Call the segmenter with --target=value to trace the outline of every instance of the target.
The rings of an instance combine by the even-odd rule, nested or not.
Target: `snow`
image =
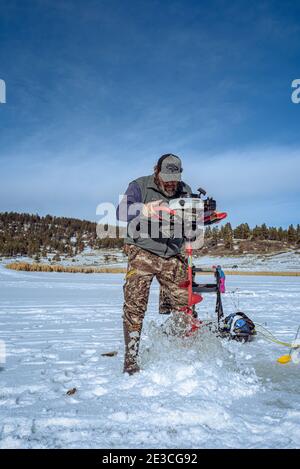
[[[276,272],[280,271],[284,272],[293,271],[300,271],[300,251],[289,251],[281,253],[264,255],[263,254],[257,255],[252,254],[228,257],[208,256],[198,257],[195,261],[195,265],[208,266],[221,264],[224,269],[229,270],[250,271],[262,271],[264,272],[269,271]]]
[[[0,448],[7,448],[200,448],[300,448],[300,429],[299,364],[280,365],[275,360],[289,349],[265,341],[260,335],[253,343],[241,344],[219,339],[207,331],[196,337],[183,340],[166,337],[159,326],[167,319],[158,315],[158,285],[154,282],[145,321],[141,350],[142,371],[133,377],[122,374],[123,346],[122,326],[123,274],[86,274],[18,272],[6,269],[0,265],[0,340],[5,342],[7,355],[5,364],[0,365]],[[269,277],[231,276],[227,278],[227,287],[232,293],[224,295],[225,312],[229,314],[238,306],[256,322],[265,325],[282,340],[291,341],[300,322],[300,285],[298,277]],[[213,317],[214,295],[207,295],[199,307],[199,315],[205,319]],[[100,353],[117,350],[118,356],[104,358]],[[78,391],[70,396],[65,393],[74,387]]]
[[[225,257],[215,256],[204,256],[194,257],[195,265],[209,266],[221,264],[225,270],[254,271],[300,271],[300,251],[288,251],[283,253],[271,254],[253,254],[229,256]],[[81,266],[114,267],[125,267],[127,259],[121,249],[106,249],[92,250],[89,248],[85,248],[84,252],[76,255],[73,258],[61,256],[61,261],[53,263],[62,265]],[[36,262],[32,258],[25,256],[18,256],[14,258],[5,258],[1,261],[5,264],[13,261],[26,262]],[[51,263],[51,259],[53,258],[53,254],[48,254],[46,258],[41,257],[40,263],[46,264]]]

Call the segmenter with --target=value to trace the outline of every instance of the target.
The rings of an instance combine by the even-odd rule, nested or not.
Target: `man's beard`
[[[165,196],[170,197],[174,196],[177,193],[178,189],[178,183],[176,183],[172,189],[172,187],[168,188],[166,187],[160,179],[159,177],[156,177],[155,180],[156,183],[159,187],[161,191]]]
[[[175,188],[171,189],[173,188],[168,189],[164,187],[162,187],[162,192],[169,197],[175,195],[177,191],[177,187],[174,189]]]

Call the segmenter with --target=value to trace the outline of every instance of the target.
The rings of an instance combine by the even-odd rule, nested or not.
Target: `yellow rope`
[[[256,323],[255,328],[256,332],[263,336],[265,339],[282,346],[285,346],[291,349],[296,349],[300,348],[300,345],[294,345],[290,343],[281,341],[274,336],[270,331],[260,324]],[[217,322],[213,319],[209,319],[205,320],[201,320],[202,323],[208,325]],[[261,331],[256,329],[257,325],[258,326],[262,329],[268,333],[266,334]]]
[[[268,333],[268,335],[263,333],[262,331],[257,330],[257,332],[261,334],[265,339],[275,343],[279,345],[285,346],[291,348],[295,348],[295,349],[299,348],[299,344],[298,346],[296,345],[278,340],[270,331],[260,324],[256,324],[256,326],[258,326]]]

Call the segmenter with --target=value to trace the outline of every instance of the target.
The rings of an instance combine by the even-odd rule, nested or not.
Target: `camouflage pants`
[[[169,314],[172,310],[172,302],[169,293],[167,289],[161,286],[160,288],[159,295],[159,313],[162,314]]]
[[[159,295],[159,313],[162,314],[170,314],[173,310],[172,300],[169,293],[169,290],[163,286],[160,286]],[[193,278],[193,282],[195,278],[195,276],[194,275]]]
[[[187,290],[179,287],[180,283],[187,279],[187,273],[186,262],[182,256],[175,256],[167,259],[158,256],[133,245],[128,245],[126,248],[128,256],[128,264],[125,284],[124,285],[124,306],[123,323],[124,329],[125,351],[124,371],[136,370],[137,366],[137,361],[140,337],[142,329],[143,321],[147,307],[151,283],[155,276],[164,292],[167,292],[168,301],[168,305],[172,311],[178,311],[183,307],[187,305],[188,299]]]

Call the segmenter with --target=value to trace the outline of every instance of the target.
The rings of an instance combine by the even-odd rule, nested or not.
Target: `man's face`
[[[166,194],[168,196],[172,196],[176,193],[178,186],[178,181],[174,181],[164,182],[160,176],[159,174],[158,176],[161,187]]]

